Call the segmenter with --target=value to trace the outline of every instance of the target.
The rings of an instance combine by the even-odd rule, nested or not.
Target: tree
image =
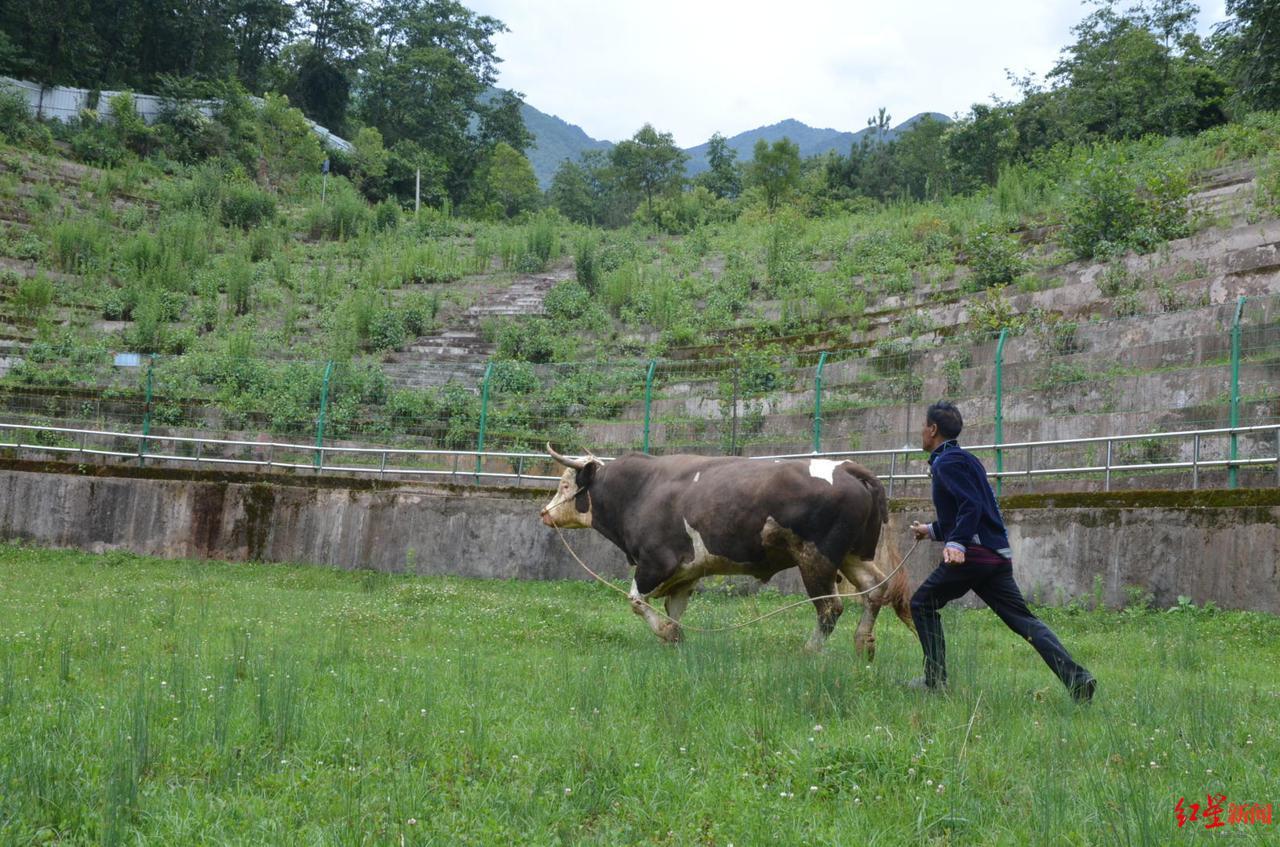
[[[647,122],[632,138],[621,142],[612,149],[611,156],[612,163],[617,169],[625,186],[645,195],[648,212],[652,213],[652,202],[654,195],[678,189],[683,184],[684,166],[687,156],[676,146],[671,133],[659,133]]]
[[[1219,25],[1216,34],[1218,47],[1223,56],[1225,72],[1234,80],[1237,87],[1237,98],[1246,108],[1271,110],[1280,109],[1280,4],[1273,0],[1227,0],[1226,10],[1234,18]]]
[[[261,156],[269,178],[275,183],[282,179],[319,171],[324,156],[319,140],[300,111],[290,106],[287,98],[269,93],[265,96],[259,119]]]
[[[728,146],[727,140],[718,131],[709,139],[707,157],[710,169],[700,176],[699,182],[719,198],[736,198],[741,191],[741,177],[735,162],[737,151]]]
[[[875,140],[883,143],[885,134],[890,129],[892,117],[887,112],[886,107],[880,107],[876,115],[869,117],[866,121],[868,128],[875,130]]]
[[[371,25],[364,3],[360,0],[300,0],[297,4],[304,40],[295,43],[281,55],[287,71],[284,90],[295,104],[314,120],[332,130],[343,132],[359,60],[370,43]]]
[[[480,96],[495,79],[497,58],[491,38],[506,27],[495,18],[476,15],[454,0],[397,0],[383,5],[376,23],[377,49],[370,52],[359,93],[360,115],[369,124],[377,126],[390,144],[409,139],[448,165],[448,193],[457,202],[469,192],[471,176],[493,145],[471,129],[481,118]],[[510,121],[489,122],[490,129],[509,125]]]
[[[523,103],[521,95],[517,92],[509,90],[498,90],[495,95],[479,106],[480,126],[480,143],[486,147],[503,141],[517,151],[524,152],[534,144],[534,138],[525,125],[522,113]]]
[[[589,174],[583,165],[564,159],[556,170],[547,193],[548,202],[569,220],[583,224],[595,224],[600,218],[597,201]]]
[[[285,0],[232,0],[228,24],[230,38],[235,57],[237,77],[248,90],[261,93],[267,69],[277,58],[283,42],[289,37],[295,18],[295,9]]]
[[[1117,139],[1138,137],[1147,133],[1175,134],[1195,132],[1226,120],[1223,107],[1227,87],[1210,66],[1206,51],[1192,27],[1197,8],[1187,0],[1161,0],[1151,7],[1140,5],[1122,12],[1114,0],[1102,0],[1100,7],[1073,28],[1076,39],[1048,76],[1065,89],[1071,120],[1081,125],[1088,135]]]
[[[785,136],[771,145],[763,139],[757,140],[753,150],[753,158],[747,167],[747,176],[749,184],[760,187],[764,193],[767,207],[771,210],[775,209],[781,200],[797,186],[801,171],[801,162],[798,145]]]
[[[958,188],[964,191],[972,191],[986,185],[994,184],[1003,165],[1013,160],[1018,148],[1018,137],[1010,107],[1006,105],[974,104],[967,115],[947,129],[945,136],[948,160]]]
[[[486,182],[487,193],[507,217],[513,217],[521,212],[535,209],[541,196],[536,176],[531,164],[525,156],[505,142],[497,142],[486,164]]]
[[[362,127],[352,141],[354,149],[352,156],[352,176],[366,196],[380,199],[385,196],[383,182],[388,170],[389,153],[385,148],[381,134],[375,127]]]
[[[897,137],[893,145],[893,153],[905,193],[917,200],[934,199],[949,192],[949,178],[946,159],[947,146],[944,139],[947,125],[926,115]]]

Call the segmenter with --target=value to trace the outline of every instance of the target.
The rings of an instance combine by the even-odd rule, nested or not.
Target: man
[[[929,538],[946,542],[942,562],[917,590],[911,601],[912,616],[924,651],[925,677],[909,682],[909,687],[938,690],[946,687],[945,641],[938,609],[972,590],[1015,632],[1030,642],[1078,702],[1090,702],[1098,684],[1090,672],[1075,662],[1051,630],[1030,611],[1012,575],[1011,551],[1004,523],[981,461],[956,443],[964,425],[960,412],[953,404],[943,401],[929,406],[922,432],[922,448],[928,451],[933,498],[938,520],[928,524],[914,523],[910,526],[917,539]]]

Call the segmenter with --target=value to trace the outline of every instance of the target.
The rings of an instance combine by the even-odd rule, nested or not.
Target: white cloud
[[[715,131],[729,135],[792,117],[814,126],[856,131],[883,105],[897,122],[921,111],[959,112],[994,95],[1014,96],[1004,71],[1046,73],[1071,37],[1070,28],[1089,11],[1076,0],[987,0],[969,3],[941,0],[888,3],[863,0],[797,0],[787,3],[651,0],[643,3],[582,0],[469,0],[468,7],[506,22],[511,31],[496,38],[501,86],[522,91],[531,105],[581,126],[592,137],[616,140],[629,136],[646,121],[673,134],[681,147],[701,144]],[[1199,20],[1202,33],[1225,16],[1223,0],[1212,0]]]

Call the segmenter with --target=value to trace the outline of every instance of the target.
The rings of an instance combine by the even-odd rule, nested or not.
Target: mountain
[[[829,128],[814,128],[794,119],[788,119],[779,123],[746,131],[726,139],[729,147],[737,152],[737,160],[744,162],[752,158],[755,143],[761,139],[771,144],[785,137],[798,145],[802,158],[819,156],[831,151],[845,154],[866,135],[875,133],[874,129],[868,127],[856,132],[844,132]],[[942,113],[928,112],[918,114],[885,131],[882,141],[891,141],[926,116],[947,124],[951,119]],[[684,151],[691,157],[685,166],[687,175],[694,176],[710,168],[706,158],[709,144],[702,144]]]
[[[590,137],[579,127],[554,116],[542,112],[524,102],[520,110],[526,127],[535,139],[533,146],[525,151],[532,165],[540,185],[544,190],[549,187],[556,170],[566,158],[576,162],[581,153],[591,150],[608,150],[614,146],[611,142],[597,140]]]
[[[566,158],[576,162],[581,153],[591,150],[609,150],[614,146],[612,142],[593,139],[577,126],[523,103],[520,109],[526,126],[534,138],[534,145],[525,152],[544,191],[550,184],[556,170]],[[793,118],[775,124],[746,131],[727,139],[729,147],[737,151],[739,161],[750,161],[756,141],[762,139],[770,144],[785,137],[798,144],[802,158],[822,155],[830,151],[845,154],[868,133],[874,133],[873,129],[865,128],[856,132],[844,132],[829,128],[813,128]],[[704,144],[684,150],[689,156],[685,172],[692,177],[708,169],[706,157],[708,145]],[[918,114],[886,131],[883,140],[890,141],[926,116],[945,123],[951,120],[941,113],[930,112]]]

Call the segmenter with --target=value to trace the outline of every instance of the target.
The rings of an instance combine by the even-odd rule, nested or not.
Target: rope
[[[621,594],[633,603],[639,603],[648,608],[661,617],[689,631],[704,633],[727,632],[751,625],[800,605],[807,605],[818,600],[829,599],[840,599],[860,596],[871,593],[885,584],[905,565],[919,545],[920,539],[916,540],[912,547],[893,570],[877,584],[866,590],[844,594],[832,594],[809,598],[791,603],[747,621],[723,627],[703,628],[683,624],[650,604],[647,600],[633,596],[592,570],[576,553],[569,544],[560,527],[556,524],[555,528],[562,542],[570,554],[581,567],[596,580],[612,590]]]

